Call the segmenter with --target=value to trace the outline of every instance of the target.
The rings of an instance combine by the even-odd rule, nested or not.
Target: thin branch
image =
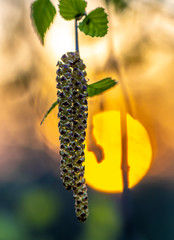
[[[79,49],[78,38],[78,30],[77,19],[75,19],[75,48],[78,53],[79,53]]]

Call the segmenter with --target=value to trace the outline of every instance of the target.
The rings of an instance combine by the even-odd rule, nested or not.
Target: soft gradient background
[[[140,183],[131,190],[131,203],[125,204],[130,208],[131,216],[125,227],[125,216],[122,207],[121,194],[108,194],[89,189],[89,201],[90,213],[89,220],[83,224],[79,224],[75,216],[72,194],[64,189],[59,178],[59,145],[57,131],[56,110],[49,116],[42,128],[40,122],[45,112],[56,99],[55,79],[56,63],[63,53],[74,50],[74,22],[66,22],[58,15],[46,37],[44,48],[40,43],[33,29],[30,19],[30,10],[31,0],[0,0],[0,240],[65,240],[69,239],[76,240],[136,240],[174,240],[174,234],[174,160],[174,20],[174,4],[172,0],[161,1],[155,0],[132,0],[124,11],[112,4],[106,10],[109,14],[110,21],[108,35],[101,39],[93,39],[80,32],[80,48],[81,56],[86,64],[90,82],[96,81],[108,76],[118,77],[117,65],[119,63],[124,72],[123,79],[132,107],[131,115],[140,121],[147,131],[151,141],[153,153],[152,164],[147,174]],[[121,94],[120,85],[102,95],[90,100],[92,114],[108,110],[119,110]],[[106,7],[104,0],[88,0],[88,11],[98,6]],[[52,2],[57,6],[57,0]]]

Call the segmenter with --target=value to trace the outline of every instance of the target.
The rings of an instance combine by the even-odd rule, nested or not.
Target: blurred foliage
[[[25,232],[20,226],[16,220],[15,216],[12,216],[9,212],[3,211],[1,211],[0,220],[0,239],[5,240],[21,240],[25,239]]]
[[[24,194],[20,202],[19,211],[21,217],[26,223],[27,224],[32,226],[32,227],[40,229],[40,228],[44,228],[52,224],[55,220],[58,215],[61,208],[59,199],[57,197],[52,191],[47,190],[47,191],[40,188],[36,188],[28,191]]]
[[[85,230],[84,231],[82,236],[81,234],[79,239],[87,240],[91,239],[92,240],[113,240],[118,239],[119,234],[120,236],[122,222],[120,213],[113,201],[110,197],[104,194],[98,193],[97,192],[92,195],[91,193],[90,199],[90,203],[89,207],[90,209],[90,213],[88,221],[87,221]]]
[[[64,189],[59,179],[54,175],[46,172],[43,176],[31,182],[24,182],[24,175],[20,175],[18,180],[0,183],[0,190],[1,194],[0,205],[0,239],[5,240],[52,240],[56,239],[71,240],[145,240],[171,240],[174,236],[174,230],[173,226],[174,220],[174,189],[169,183],[163,184],[142,184],[137,186],[131,191],[133,199],[134,213],[135,222],[134,231],[128,233],[123,231],[123,219],[119,203],[120,199],[120,194],[113,195],[92,191],[89,187],[89,201],[90,213],[88,221],[82,224],[77,221],[74,213],[73,204],[73,199],[70,193]],[[26,167],[20,170],[26,173]],[[30,152],[30,157],[33,157],[33,152]],[[28,160],[25,155],[25,161]],[[42,160],[46,161],[42,156]],[[38,151],[38,156],[41,156]],[[31,177],[33,173],[31,170]],[[120,234],[122,235],[120,239]]]
[[[154,46],[153,43],[149,37],[145,35],[143,36],[142,36],[140,40],[135,43],[137,44],[132,45],[132,47],[123,55],[124,57],[124,65],[126,68],[130,67],[135,67],[136,65],[145,63],[147,60],[147,55],[149,51],[150,48],[151,50]]]
[[[0,193],[1,191],[0,208],[1,213],[0,218],[0,239],[5,240],[52,240],[57,239],[70,240],[100,240],[116,240],[119,232],[120,232],[120,216],[116,205],[110,195],[89,190],[90,208],[90,214],[89,219],[86,223],[82,224],[77,221],[74,211],[74,204],[72,194],[65,190],[59,178],[52,173],[46,172],[41,176],[34,180],[32,179],[33,171],[27,171],[30,169],[29,164],[33,165],[32,158],[37,167],[39,159],[43,159],[40,164],[47,161],[53,161],[53,159],[41,155],[37,149],[37,157],[36,159],[31,151],[29,156],[26,152],[24,164],[19,168],[20,170],[19,174],[14,181],[4,182],[5,183],[0,182]],[[31,176],[32,181],[26,181],[26,176],[28,180]],[[55,168],[57,164],[55,161]]]
[[[116,11],[121,12],[128,8],[129,5],[127,0],[105,0],[106,4],[108,4],[113,3],[115,6]]]

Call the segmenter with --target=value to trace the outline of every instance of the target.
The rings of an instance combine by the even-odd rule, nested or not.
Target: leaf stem
[[[77,19],[75,19],[75,48],[78,53],[79,53],[79,49],[78,36],[78,30]]]

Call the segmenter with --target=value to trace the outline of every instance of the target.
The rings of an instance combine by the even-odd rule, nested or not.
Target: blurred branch
[[[132,228],[133,220],[133,208],[131,198],[131,193],[129,187],[129,175],[128,154],[128,142],[127,121],[127,112],[129,112],[132,116],[133,114],[133,108],[132,106],[130,97],[128,93],[128,90],[125,83],[124,82],[124,70],[121,65],[119,59],[114,56],[113,51],[113,36],[110,35],[109,42],[109,52],[110,52],[108,61],[107,62],[105,68],[105,70],[112,70],[116,72],[117,72],[122,93],[121,105],[120,112],[121,137],[121,164],[122,178],[123,184],[122,203],[122,207],[124,219],[124,230],[126,231],[130,228]],[[108,1],[107,7],[109,19],[110,24],[112,25],[112,23],[110,15],[110,5],[108,0],[107,3]]]
[[[129,181],[128,176],[129,172],[128,159],[128,144],[127,127],[127,121],[126,110],[124,106],[123,106],[120,112],[120,116],[121,130],[121,149],[122,157],[121,167],[122,171],[123,185],[123,189],[125,189],[125,190],[129,188]]]

